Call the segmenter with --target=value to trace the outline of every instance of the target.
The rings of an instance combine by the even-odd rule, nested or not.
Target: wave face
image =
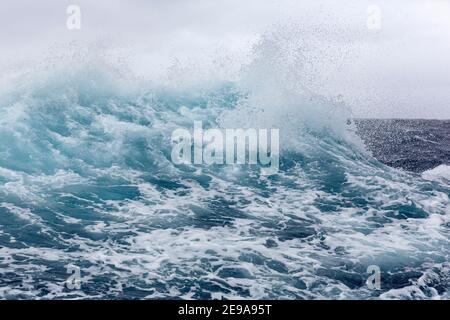
[[[450,298],[449,254],[450,214],[448,181],[427,180],[417,175],[390,168],[372,158],[346,121],[351,115],[341,102],[312,94],[310,89],[296,84],[289,76],[289,64],[282,70],[272,70],[286,58],[278,51],[270,64],[264,61],[264,56],[277,50],[267,41],[241,81],[173,88],[149,86],[139,87],[107,68],[82,65],[69,69],[24,76],[0,94],[0,298],[109,298],[114,299],[157,298],[351,299],[358,298],[415,299]],[[193,120],[201,120],[208,127],[280,128],[280,172],[271,176],[261,176],[257,168],[242,166],[175,165],[171,162],[171,133],[178,128],[192,129]],[[70,290],[66,285],[68,265],[78,266],[81,272],[81,290]],[[381,290],[370,290],[366,284],[370,265],[380,266]]]

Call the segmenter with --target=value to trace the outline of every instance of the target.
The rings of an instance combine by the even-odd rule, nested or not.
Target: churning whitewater
[[[349,122],[351,114],[343,102],[315,94],[296,77],[289,65],[273,69],[285,59],[269,44],[259,46],[254,60],[243,70],[241,79],[190,86],[162,86],[132,83],[106,64],[80,63],[66,67],[47,67],[44,72],[36,70],[10,80],[10,85],[2,89],[0,100],[0,298],[90,298],[129,299],[146,298],[227,299],[240,298],[265,299],[450,298],[450,232],[449,181],[433,170],[421,175],[388,167],[371,156]],[[192,129],[193,121],[201,121],[206,128],[280,128],[280,168],[274,175],[262,175],[256,166],[175,164],[171,160],[171,133],[178,128]],[[369,266],[378,266],[381,272],[381,288],[374,290],[366,286]],[[66,281],[77,267],[81,277],[78,289],[68,288]]]

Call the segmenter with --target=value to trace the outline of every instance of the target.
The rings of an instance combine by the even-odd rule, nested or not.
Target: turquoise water
[[[217,298],[315,299],[320,298],[449,298],[450,213],[448,180],[425,179],[421,175],[391,168],[374,159],[347,123],[348,111],[341,103],[303,92],[297,95],[278,89],[272,94],[260,86],[251,87],[238,81],[186,87],[167,87],[132,83],[107,68],[82,66],[72,69],[33,74],[21,77],[0,94],[0,297],[8,299],[27,298],[109,298],[113,299],[174,298],[212,299]],[[221,165],[174,165],[171,161],[171,133],[178,128],[192,129],[193,120],[201,120],[206,127],[280,128],[280,169],[276,175],[262,176],[257,167]],[[381,290],[370,290],[366,284],[369,265],[378,265],[381,271]],[[81,288],[73,290],[67,287],[67,268],[72,265],[80,269]]]

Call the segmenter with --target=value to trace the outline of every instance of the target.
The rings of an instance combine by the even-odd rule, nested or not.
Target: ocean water
[[[385,119],[373,119],[367,120],[355,119],[358,130],[358,134],[364,139],[366,147],[373,152],[373,156],[389,166],[419,173],[436,168],[442,165],[443,171],[450,163],[450,120],[427,120],[395,119],[391,120]]]
[[[342,102],[313,94],[305,88],[284,85],[291,80],[271,71],[270,64],[261,70],[261,60],[255,59],[242,81],[216,82],[205,85],[173,86],[138,85],[108,68],[87,63],[64,69],[58,67],[28,73],[10,81],[0,95],[0,299],[235,299],[450,299],[450,210],[449,123],[434,121],[347,121],[352,115]],[[178,128],[192,129],[194,120],[201,120],[206,127],[235,128],[280,128],[280,169],[275,175],[263,176],[257,167],[224,165],[174,165],[171,161],[171,133]],[[368,266],[381,268],[380,290],[372,290],[366,284]],[[80,288],[69,288],[66,282],[76,267],[80,272]]]

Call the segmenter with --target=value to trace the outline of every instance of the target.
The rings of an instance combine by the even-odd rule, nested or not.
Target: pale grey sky
[[[4,74],[12,70],[40,62],[73,41],[83,47],[98,47],[122,57],[135,73],[154,80],[164,77],[176,61],[194,77],[205,72],[219,73],[231,78],[237,75],[241,65],[251,59],[252,47],[273,28],[286,28],[289,39],[301,38],[310,44],[312,70],[318,71],[313,84],[320,94],[341,96],[351,106],[356,116],[369,117],[450,118],[450,0],[388,0],[384,1],[348,0],[335,1],[267,0],[176,0],[162,1],[74,0],[70,1],[50,0],[3,0],[0,4],[0,71]],[[66,26],[66,9],[71,3],[81,7],[81,30],[68,30]],[[372,4],[380,8],[381,30],[372,30],[367,27],[368,9]],[[336,59],[336,68],[329,67]],[[218,64],[224,67],[217,69]]]

